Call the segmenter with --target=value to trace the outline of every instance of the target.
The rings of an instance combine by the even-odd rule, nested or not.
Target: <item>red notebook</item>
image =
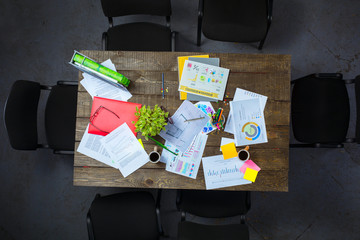
[[[129,127],[136,137],[135,124],[132,123],[132,121],[137,121],[137,117],[135,115],[136,111],[136,107],[141,108],[141,104],[134,103],[104,98],[98,97],[94,97],[90,117],[90,123],[88,133],[100,135],[105,136],[112,131],[121,125],[126,122]]]

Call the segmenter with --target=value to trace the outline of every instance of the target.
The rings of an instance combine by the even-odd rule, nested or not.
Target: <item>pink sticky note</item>
[[[240,169],[241,172],[245,174],[247,168],[250,168],[256,171],[260,171],[262,169],[257,165],[250,159],[246,161],[245,162]]]

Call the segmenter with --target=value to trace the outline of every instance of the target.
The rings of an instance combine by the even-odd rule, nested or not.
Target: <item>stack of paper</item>
[[[124,123],[106,136],[102,136],[88,133],[88,128],[86,129],[77,151],[81,153],[97,160],[110,166],[120,170],[121,174],[126,177],[148,162],[148,156],[144,149],[134,135],[126,123]]]
[[[234,134],[235,142],[236,146],[240,146],[263,143],[267,142],[267,136],[264,115],[264,110],[267,98],[268,97],[241,89],[237,88],[234,98],[234,101],[230,101],[230,111],[227,123],[225,129],[225,131],[229,132]]]

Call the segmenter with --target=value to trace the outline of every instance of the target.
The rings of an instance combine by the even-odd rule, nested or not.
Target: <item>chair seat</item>
[[[178,206],[182,211],[189,212],[197,216],[204,217],[214,218],[229,217],[238,215],[242,215],[246,214],[250,207],[248,202],[247,196],[247,192],[235,191],[210,191],[188,190],[181,190],[181,198]],[[210,212],[209,209],[213,209]]]
[[[219,225],[204,225],[191,222],[179,222],[178,233],[178,240],[196,240],[200,239],[215,240],[249,240],[249,234],[248,227],[244,224]]]
[[[306,143],[341,143],[345,141],[349,124],[350,112],[349,99],[346,87],[344,81],[340,79],[322,78],[321,79],[309,76],[295,81],[292,96],[292,121],[294,136],[298,141]]]
[[[267,15],[266,0],[253,0],[249,1],[229,0],[222,1],[214,0],[206,0],[204,3],[204,13],[202,31],[207,38],[216,40],[234,42],[254,42],[262,40],[266,34],[267,28]]]
[[[46,134],[47,140],[49,147],[55,150],[68,150],[70,151],[74,149],[75,137],[76,110],[77,100],[77,86],[61,85],[57,85],[52,87],[46,106],[45,115],[45,124]]]
[[[157,218],[156,217],[155,202],[151,194],[147,192],[128,192],[126,193],[120,193],[108,196],[96,198],[91,205],[89,212],[90,214],[92,228],[94,236],[94,239],[101,240],[151,240],[157,240],[159,237]]]
[[[171,51],[171,32],[170,28],[158,24],[150,23],[146,23],[142,22],[140,23],[132,23],[120,25],[113,27],[108,29],[107,35],[107,50],[114,50],[137,51]]]

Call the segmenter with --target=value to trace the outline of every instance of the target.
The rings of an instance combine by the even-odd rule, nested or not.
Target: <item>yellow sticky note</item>
[[[237,153],[236,148],[234,142],[230,143],[229,143],[221,146],[221,150],[223,154],[223,156],[225,160],[228,159],[232,158],[237,157]]]
[[[139,142],[144,149],[144,146],[141,139],[138,139]]]
[[[259,171],[254,170],[250,168],[247,168],[243,178],[250,181],[255,182],[258,172]]]

